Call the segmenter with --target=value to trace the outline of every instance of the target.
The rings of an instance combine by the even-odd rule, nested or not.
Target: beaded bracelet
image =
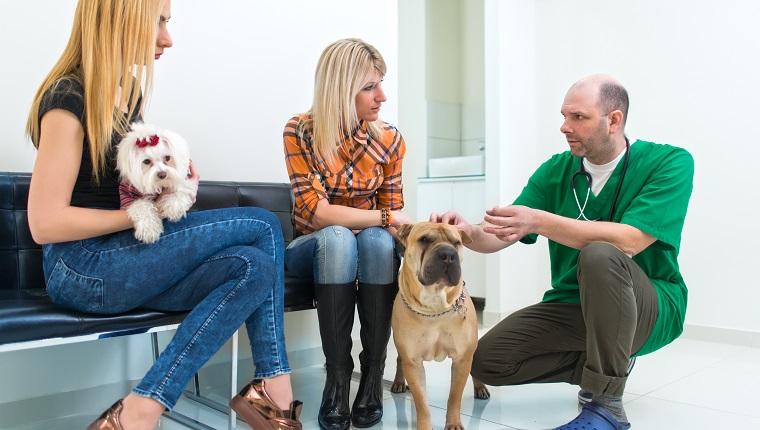
[[[381,227],[384,228],[388,228],[390,225],[390,214],[387,208],[381,208]]]

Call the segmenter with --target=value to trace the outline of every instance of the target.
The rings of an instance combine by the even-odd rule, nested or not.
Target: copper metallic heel
[[[281,430],[302,430],[302,424],[297,420],[301,412],[302,402],[296,400],[291,403],[289,410],[282,410],[274,403],[265,390],[264,380],[256,379],[242,389],[239,394],[232,398],[230,402],[230,407],[249,425],[256,430],[266,430],[270,429]]]
[[[87,430],[122,430],[122,427],[119,421],[119,416],[123,408],[122,399],[120,399],[112,405],[109,409],[104,412],[91,424],[87,428]]]

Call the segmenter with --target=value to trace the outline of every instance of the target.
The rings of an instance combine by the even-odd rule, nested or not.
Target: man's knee
[[[579,268],[590,266],[588,265],[596,266],[612,261],[621,254],[621,251],[612,244],[605,242],[594,242],[582,248],[579,254],[578,263]]]
[[[519,364],[509,360],[503,356],[509,352],[503,350],[499,351],[492,350],[489,345],[481,345],[480,342],[473,356],[473,360],[471,370],[472,377],[488,385],[496,386],[509,385],[510,378],[515,375],[519,368]]]
[[[582,298],[585,292],[601,289],[605,290],[614,285],[630,285],[631,282],[620,282],[626,280],[630,281],[630,273],[626,265],[630,258],[621,251],[615,246],[605,242],[595,242],[583,247],[579,253],[577,271],[579,286]]]
[[[488,377],[485,371],[484,360],[487,355],[482,352],[480,348],[477,348],[473,355],[473,358],[471,370],[471,375],[482,382],[487,383],[486,380]]]

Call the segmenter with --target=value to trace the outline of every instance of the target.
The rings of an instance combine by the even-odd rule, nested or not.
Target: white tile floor
[[[760,389],[760,349],[686,339],[681,339],[653,354],[638,359],[624,397],[627,412],[633,428],[650,430],[695,429],[760,429],[760,409],[754,403],[758,395],[755,390]],[[492,395],[489,400],[478,400],[473,397],[471,380],[463,396],[462,415],[465,428],[475,430],[506,429],[549,429],[564,424],[577,415],[576,387],[565,384],[548,384],[506,387],[489,387]],[[316,419],[325,374],[320,366],[295,371],[293,378],[296,396],[306,402],[301,416],[305,429],[319,429]],[[450,379],[450,361],[426,363],[427,387],[434,429],[443,429],[445,421],[445,411]],[[416,415],[410,394],[392,394],[385,391],[384,419],[373,429],[416,429]],[[391,342],[385,376],[386,381],[392,380],[395,370],[395,349]],[[359,384],[353,381],[352,399]]]
[[[760,348],[756,348],[686,339],[682,338],[658,352],[638,359],[624,396],[626,411],[634,429],[658,430],[685,429],[760,429],[760,409],[755,402],[760,388]],[[487,400],[473,399],[471,380],[465,390],[462,405],[462,420],[466,428],[472,430],[511,429],[549,429],[564,424],[577,415],[576,387],[565,384],[550,384],[504,387],[489,387],[492,397]],[[324,380],[324,371],[321,365],[297,370],[292,375],[296,397],[305,402],[301,417],[305,429],[319,430],[316,418]],[[450,361],[426,363],[427,389],[434,428],[443,429],[445,421],[445,409],[450,377]],[[410,394],[392,394],[387,389],[384,395],[384,418],[374,429],[416,429],[416,415]],[[90,415],[79,415],[6,427],[10,430],[65,429],[83,429],[94,417]],[[227,429],[227,416],[183,399],[177,406],[178,410],[216,429]],[[384,379],[391,381],[395,371],[395,349],[391,343]],[[211,387],[210,396],[224,402],[229,387]],[[185,427],[169,420],[162,420],[161,430],[177,430]],[[352,399],[359,384],[354,380],[351,385]],[[245,424],[238,420],[237,428],[248,429]],[[105,403],[116,397],[109,394]]]

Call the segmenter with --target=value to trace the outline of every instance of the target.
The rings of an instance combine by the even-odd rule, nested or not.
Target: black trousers
[[[487,384],[496,386],[554,382],[565,382],[577,385],[590,393],[622,396],[627,378],[629,360],[645,343],[652,331],[658,316],[658,297],[652,282],[634,261],[615,247],[606,243],[593,243],[582,249],[578,261],[578,274],[581,304],[551,303],[539,303],[515,312],[500,322],[480,339],[475,354],[471,374],[477,379]]]

